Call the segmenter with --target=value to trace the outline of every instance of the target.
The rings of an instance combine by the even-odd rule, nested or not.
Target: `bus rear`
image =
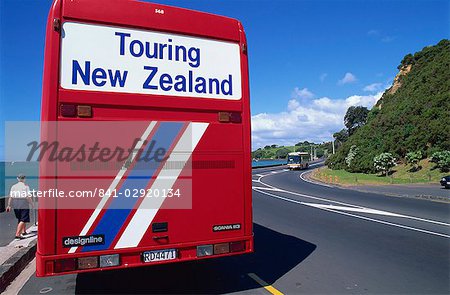
[[[253,251],[251,195],[250,117],[248,79],[247,45],[242,25],[235,19],[167,6],[135,1],[54,0],[47,22],[42,105],[41,142],[38,150],[40,163],[39,230],[37,256],[37,277],[178,262],[248,253]]]
[[[310,157],[309,153],[305,152],[292,152],[288,154],[287,159],[287,166],[289,170],[300,169],[305,169],[309,167],[309,161]]]

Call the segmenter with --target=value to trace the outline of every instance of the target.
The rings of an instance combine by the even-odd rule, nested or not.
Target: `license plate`
[[[161,250],[149,251],[143,252],[142,256],[143,260],[143,262],[151,262],[162,261],[173,260],[177,258],[177,253],[176,249],[164,249],[166,250]]]

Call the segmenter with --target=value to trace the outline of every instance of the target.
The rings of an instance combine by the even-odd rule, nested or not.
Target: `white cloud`
[[[394,36],[390,36],[385,34],[381,31],[373,29],[367,32],[367,35],[372,37],[372,38],[380,40],[382,42],[387,43],[395,40],[397,38]]]
[[[321,74],[319,79],[320,79],[321,82],[323,82],[326,78],[328,75],[327,73],[322,73],[324,74]]]
[[[381,38],[381,41],[385,43],[387,43],[395,40],[396,37],[392,36],[385,36]]]
[[[289,99],[288,106],[288,110],[292,110],[297,109],[300,105],[299,101],[298,101],[295,99],[291,99],[290,101]]]
[[[361,105],[370,108],[376,103],[383,93],[380,92],[374,95],[355,95],[342,99],[334,99],[326,97],[319,98],[308,101],[304,101],[296,99],[291,99],[288,103],[286,111],[278,113],[262,113],[252,116],[252,141],[253,149],[273,144],[284,145],[291,145],[300,141],[309,140],[307,141],[321,142],[331,140],[333,133],[338,131],[343,128],[343,118],[348,107]]]
[[[370,30],[366,33],[370,36],[379,36],[380,34],[381,33],[377,30],[374,29]]]
[[[382,83],[371,83],[373,84],[366,85],[363,89],[363,91],[371,92],[375,92],[381,90],[383,88]]]
[[[357,81],[357,79],[355,75],[349,72],[347,72],[342,79],[338,81],[338,84],[341,85],[352,83]]]
[[[314,97],[314,94],[306,88],[300,89],[297,87],[295,87],[293,94],[293,98],[310,99]]]

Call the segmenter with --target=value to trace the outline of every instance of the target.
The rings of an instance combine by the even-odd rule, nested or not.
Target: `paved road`
[[[17,220],[15,216],[13,211],[9,212],[4,211],[0,213],[0,247],[2,247],[8,245],[14,238],[17,226]],[[35,220],[35,215],[36,211],[31,209],[30,214],[30,219],[31,223],[27,224],[27,228],[28,228],[34,224]]]
[[[438,183],[434,183],[432,184],[420,184],[398,185],[388,185],[366,186],[353,186],[352,188],[364,191],[384,194],[396,196],[417,197],[436,197],[445,200],[450,200],[450,190],[442,186]]]
[[[448,294],[450,290],[449,268],[450,222],[450,204],[407,198],[394,198],[376,194],[315,185],[299,179],[301,172],[285,171],[281,168],[257,169],[253,174],[254,193],[253,209],[254,213],[255,253],[250,255],[181,264],[38,279],[32,276],[21,290],[21,294],[37,294],[45,287],[53,288],[50,294],[71,293],[204,293],[213,294],[238,292],[245,293],[270,294],[247,274],[253,273],[281,292],[288,294],[298,293],[307,294],[319,293],[372,294]]]
[[[426,294],[437,293],[444,294],[450,291],[449,271],[450,205],[416,199],[387,197],[387,196],[315,185],[299,180],[300,172],[283,172],[257,178],[263,183],[254,182],[256,189],[254,206],[256,211],[264,213],[255,215],[262,225],[270,225],[273,230],[296,236],[317,246],[316,250],[308,258],[297,272],[291,272],[278,280],[274,285],[287,293],[298,292],[293,283],[295,279],[300,280],[302,285],[300,292],[311,293],[412,293]],[[283,189],[274,191],[272,186]],[[299,191],[302,195],[289,193]],[[273,208],[270,211],[263,208]]]
[[[16,230],[17,224],[17,220],[13,212],[11,212],[7,213],[5,210],[4,212],[0,213],[0,247],[8,245],[14,238]]]

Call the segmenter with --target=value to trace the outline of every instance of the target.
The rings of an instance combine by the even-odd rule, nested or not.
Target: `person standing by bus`
[[[6,209],[7,212],[10,212],[13,207],[15,215],[18,220],[18,223],[15,238],[18,239],[23,239],[27,237],[26,227],[26,223],[30,223],[30,205],[32,205],[31,193],[29,187],[25,182],[25,175],[19,174],[17,177],[18,182],[11,187],[10,194],[8,201],[8,205]]]

